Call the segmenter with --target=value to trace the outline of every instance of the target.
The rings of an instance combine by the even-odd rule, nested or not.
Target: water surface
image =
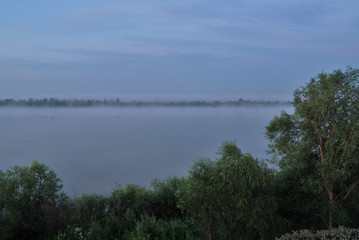
[[[119,184],[124,185],[130,183],[149,185],[153,178],[163,179],[170,175],[185,176],[195,160],[201,157],[217,158],[216,152],[223,141],[228,140],[235,140],[243,152],[248,152],[260,159],[266,158],[267,143],[264,137],[265,127],[274,116],[284,109],[291,112],[290,107],[276,106],[277,107],[199,108],[166,108],[162,107],[152,108],[62,108],[0,108],[0,168],[4,169],[16,165],[30,165],[33,160],[42,162],[54,169],[63,182],[65,191],[71,195],[79,195],[83,193],[94,193],[107,194]]]

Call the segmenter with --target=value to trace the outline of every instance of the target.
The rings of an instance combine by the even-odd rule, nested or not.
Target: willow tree
[[[331,73],[320,73],[305,86],[298,89],[294,92],[294,114],[283,112],[274,118],[267,127],[266,137],[271,141],[269,148],[278,162],[281,170],[297,168],[305,168],[311,173],[302,177],[299,183],[307,190],[322,197],[321,206],[326,210],[322,212],[322,218],[329,229],[335,224],[336,213],[343,212],[343,203],[348,199],[359,184],[359,84],[358,80],[359,70],[348,67],[346,71],[336,70]]]
[[[179,200],[179,206],[188,212],[195,221],[198,226],[203,239],[213,240],[214,239],[267,239],[274,238],[278,226],[279,219],[276,215],[277,202],[272,191],[273,185],[273,176],[272,171],[263,164],[249,154],[243,154],[239,148],[232,142],[225,142],[221,147],[218,153],[221,157],[215,161],[207,159],[201,159],[194,164],[186,183],[182,185],[178,192]]]

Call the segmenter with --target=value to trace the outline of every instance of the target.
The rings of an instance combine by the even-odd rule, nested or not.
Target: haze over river
[[[108,108],[104,107],[78,108],[0,108],[0,169],[6,169],[14,165],[29,166],[35,160],[44,163],[54,170],[62,180],[64,186],[63,190],[71,195],[80,195],[84,193],[94,193],[107,194],[119,184],[124,185],[130,183],[149,185],[154,178],[164,179],[170,175],[185,176],[195,160],[205,156],[215,160],[218,147],[226,140],[234,140],[243,152],[247,152],[260,159],[266,158],[267,141],[264,136],[265,127],[274,116],[282,110],[292,113],[292,108],[288,106],[269,106],[265,107],[239,107],[233,108],[225,107],[213,108],[209,107],[201,108],[196,107],[174,108],[159,107],[147,108]]]

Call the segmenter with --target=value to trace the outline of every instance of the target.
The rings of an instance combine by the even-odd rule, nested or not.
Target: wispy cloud
[[[132,15],[128,12],[124,11],[112,10],[92,10],[94,11],[79,12],[68,15],[64,18],[64,22],[70,25],[81,25],[92,24],[98,22],[109,20],[113,20],[117,18],[124,17],[128,17]]]
[[[133,90],[139,85],[153,89],[157,86],[180,86],[184,78],[189,86],[195,85],[201,90],[211,80],[213,91],[218,90],[224,81],[245,91],[247,83],[239,82],[239,78],[259,83],[267,80],[269,88],[282,88],[287,80],[284,75],[292,78],[294,69],[298,79],[301,70],[318,68],[322,70],[325,66],[358,65],[359,39],[359,20],[357,13],[359,2],[355,0],[291,0],[252,0],[185,0],[177,1],[155,0],[83,0],[73,1],[65,0],[58,2],[39,0],[42,4],[34,8],[33,4],[25,3],[21,5],[8,1],[7,8],[12,10],[2,14],[0,46],[0,70],[6,71],[10,79],[36,78],[40,76],[65,81],[69,79],[82,78],[83,83],[92,78],[94,92],[100,84],[106,92],[106,82],[115,85],[119,75]],[[174,79],[171,83],[166,85],[167,79]],[[102,82],[95,79],[107,79]],[[131,80],[137,83],[131,85]]]
[[[15,24],[0,24],[0,29],[12,28],[16,26]]]

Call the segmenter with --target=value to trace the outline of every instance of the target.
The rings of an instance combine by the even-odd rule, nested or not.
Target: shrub
[[[45,165],[34,161],[30,167],[24,167],[16,166],[4,171],[0,170],[0,239],[14,239],[19,240],[24,239],[28,240],[33,239],[41,239],[49,237],[56,233],[61,224],[60,220],[62,216],[59,210],[59,201],[65,199],[64,194],[60,192],[62,187],[61,180],[56,176],[55,172]]]
[[[165,220],[157,219],[154,217],[142,216],[140,221],[137,221],[135,229],[131,232],[127,232],[124,236],[126,240],[184,240],[199,240],[198,234],[193,228],[193,224],[189,221],[184,220],[180,219],[172,219],[167,221]]]
[[[288,233],[284,235],[279,238],[275,238],[278,240],[350,240],[359,239],[359,229],[351,229],[342,227],[338,227],[331,230],[324,230],[313,232],[312,232],[308,230],[304,230],[296,231],[291,234]]]

